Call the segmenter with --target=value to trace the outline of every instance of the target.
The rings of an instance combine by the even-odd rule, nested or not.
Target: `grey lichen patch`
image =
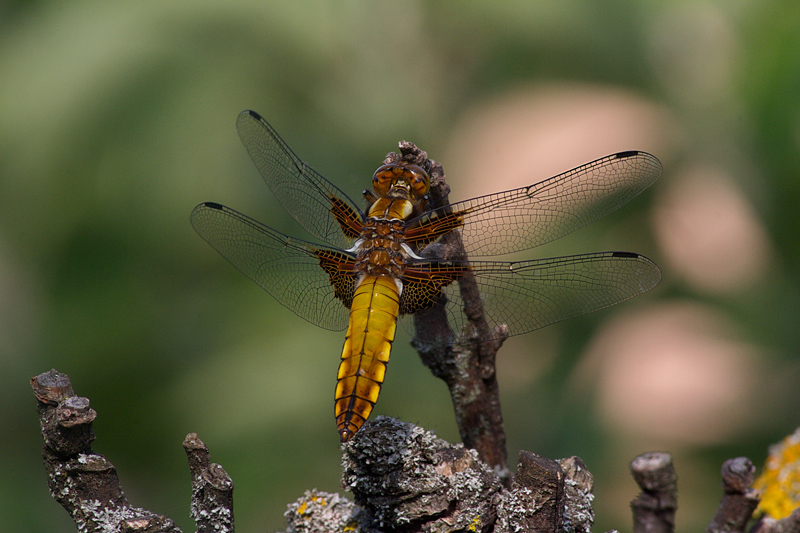
[[[558,460],[565,474],[565,504],[562,519],[562,530],[568,533],[590,533],[594,519],[594,513],[592,505],[594,499],[593,490],[593,477],[579,457],[575,456]]]
[[[497,511],[497,520],[494,531],[497,532],[512,532],[514,533],[526,531],[526,527],[522,525],[528,523],[539,507],[534,500],[534,505],[530,505],[532,492],[527,487],[523,487],[510,491],[506,491],[503,498],[500,500]]]
[[[375,529],[403,527],[423,531],[480,531],[490,529],[496,518],[495,509],[503,489],[494,471],[478,459],[475,451],[466,449],[461,445],[453,445],[416,426],[385,417],[380,417],[365,425],[352,441],[345,445],[343,481],[345,488],[353,492],[356,503],[366,510]]]
[[[285,515],[288,524],[287,533],[307,533],[327,531],[361,532],[364,512],[359,509],[351,502],[340,495],[323,492],[315,489],[305,492],[303,496],[294,503],[289,505]]]
[[[593,478],[579,458],[575,457],[554,461],[526,452],[521,452],[521,460],[510,491],[504,488],[496,472],[478,458],[477,452],[444,441],[419,427],[385,417],[379,417],[363,426],[353,439],[343,446],[343,486],[354,494],[355,504],[340,495],[312,490],[290,506],[285,514],[288,524],[287,533],[319,533],[335,531],[350,533],[369,533],[385,531],[442,532],[482,532],[503,533],[535,531],[549,531],[559,533],[582,533],[590,531],[594,515],[591,507]]]
[[[131,507],[119,507],[97,500],[88,500],[81,502],[80,513],[74,517],[79,532],[128,533],[145,533],[165,532],[181,533],[172,520],[143,509]]]
[[[232,513],[230,509],[223,507],[216,507],[209,509],[197,509],[193,508],[189,515],[197,522],[202,522],[211,525],[214,529],[219,531],[226,530],[231,520]]]

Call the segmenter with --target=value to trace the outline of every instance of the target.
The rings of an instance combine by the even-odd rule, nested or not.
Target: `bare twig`
[[[649,452],[638,456],[631,462],[630,468],[632,475],[642,491],[631,503],[633,514],[635,533],[670,533],[674,531],[675,519],[675,512],[677,508],[677,476],[675,472],[670,454],[662,452]]]
[[[221,466],[215,463],[210,463],[210,454],[208,448],[198,437],[196,433],[189,433],[185,439],[183,445],[187,455],[192,482],[191,516],[195,520],[199,533],[232,533],[234,529],[233,500],[233,481]]]
[[[43,440],[42,454],[52,497],[61,504],[74,520],[79,531],[87,533],[177,533],[181,531],[171,519],[145,509],[131,506],[124,495],[115,468],[106,458],[92,451],[91,444],[95,437],[92,426],[97,414],[90,406],[89,400],[75,395],[68,376],[52,370],[31,379],[31,385],[37,401]],[[184,444],[189,460],[194,488],[191,507],[200,533],[211,532],[233,532],[232,483],[220,466],[208,463],[208,448],[193,434],[189,434]]]
[[[418,337],[412,344],[419,353],[424,364],[430,368],[434,375],[445,381],[450,391],[460,435],[465,446],[478,452],[479,458],[495,469],[506,484],[509,479],[506,444],[495,364],[496,354],[505,338],[504,331],[490,331],[485,319],[478,289],[473,276],[465,276],[458,280],[469,327],[469,335],[457,344],[442,345],[442,339],[453,341],[461,334],[451,330],[443,304],[428,310],[416,313],[414,318]],[[388,154],[385,162],[408,161],[419,165],[429,173],[431,180],[429,207],[434,208],[448,205],[449,188],[446,184],[444,170],[438,162],[427,158],[427,154],[412,143],[404,141],[400,143],[400,154]],[[444,259],[467,259],[458,233],[451,233],[443,237],[438,249]]]
[[[747,524],[759,502],[758,492],[750,488],[754,480],[755,467],[750,460],[744,457],[739,457],[725,462],[721,470],[723,494],[716,514],[706,529],[707,533],[744,533]]]
[[[37,398],[43,441],[43,458],[51,493],[54,499],[60,503],[74,520],[79,531],[90,533],[95,532],[162,532],[179,533],[180,529],[167,517],[130,505],[124,495],[114,466],[101,455],[93,453],[90,443],[96,438],[91,425],[98,414],[89,406],[89,399],[75,396],[68,376],[52,370],[31,379],[31,385]]]

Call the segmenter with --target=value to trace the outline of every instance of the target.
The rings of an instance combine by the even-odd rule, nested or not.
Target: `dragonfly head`
[[[415,201],[421,201],[430,190],[430,179],[427,173],[418,165],[403,163],[391,163],[378,167],[373,176],[373,188],[380,197],[400,197]]]

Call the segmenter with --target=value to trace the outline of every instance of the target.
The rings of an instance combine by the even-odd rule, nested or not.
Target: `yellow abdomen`
[[[399,292],[394,280],[387,276],[373,275],[364,278],[355,291],[351,308],[349,325],[342,353],[335,396],[335,413],[338,431],[342,442],[349,440],[367,419],[377,400],[384,377],[394,338],[399,310]]]

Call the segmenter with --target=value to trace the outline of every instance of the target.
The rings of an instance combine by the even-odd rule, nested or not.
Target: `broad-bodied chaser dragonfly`
[[[475,257],[489,257],[525,250],[547,243],[614,211],[653,183],[661,175],[661,164],[654,156],[637,150],[613,154],[532,185],[438,207],[429,206],[430,168],[404,161],[387,162],[376,170],[372,179],[373,191],[363,191],[368,205],[366,213],[341,190],[301,161],[268,123],[252,110],[241,113],[236,124],[241,140],[267,184],[288,212],[323,245],[299,240],[279,232],[218,203],[203,203],[195,208],[190,219],[197,232],[236,267],[293,312],[312,323],[330,330],[347,329],[335,391],[335,418],[342,443],[352,438],[371,413],[383,382],[398,320],[438,304],[445,306],[453,331],[460,332],[466,322],[464,305],[456,281],[470,275],[477,284],[487,323],[497,335],[518,335],[626,300],[655,286],[662,276],[656,264],[640,254],[625,252],[605,252],[515,262],[475,261]],[[459,258],[440,256],[441,241],[454,233],[459,235],[464,254]]]

